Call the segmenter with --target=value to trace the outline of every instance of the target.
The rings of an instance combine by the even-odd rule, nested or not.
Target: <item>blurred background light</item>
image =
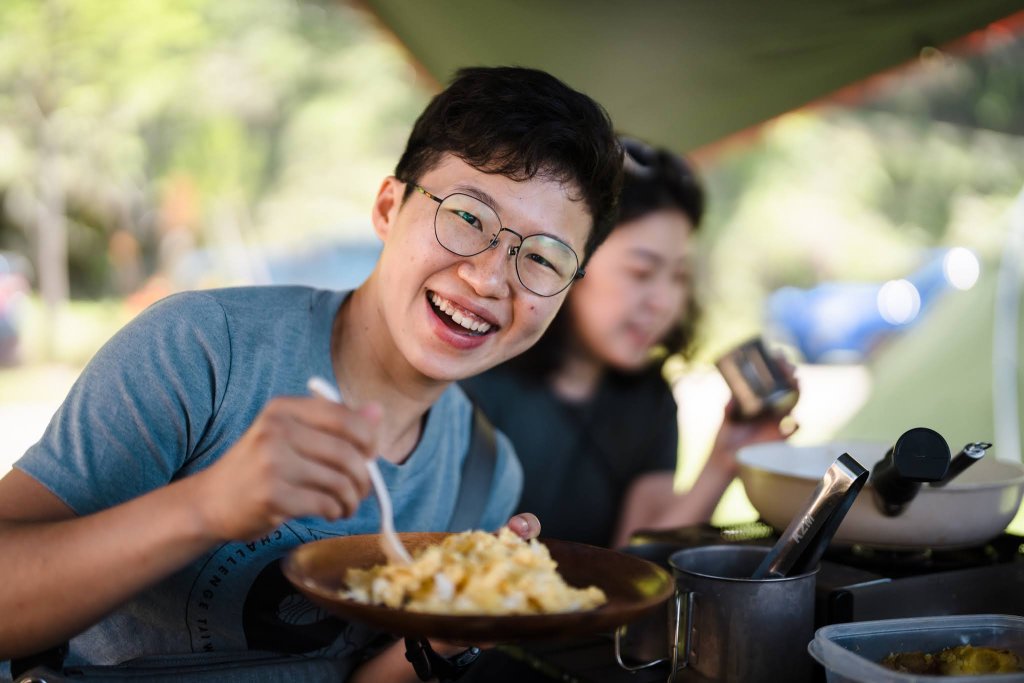
[[[915,319],[921,308],[921,296],[916,287],[906,279],[889,280],[880,288],[877,298],[878,311],[886,322],[898,325],[909,323]]]
[[[977,283],[980,273],[980,264],[978,259],[971,250],[961,247],[956,247],[949,250],[943,261],[943,270],[946,280],[954,287],[959,290],[969,290]]]

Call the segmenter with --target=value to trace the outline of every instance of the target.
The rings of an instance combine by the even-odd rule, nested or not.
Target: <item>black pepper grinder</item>
[[[951,456],[949,446],[943,437],[934,430],[923,427],[916,427],[905,432],[873,468],[869,482],[873,487],[876,505],[885,516],[896,516],[902,513],[917,494],[923,482],[933,482],[942,480],[950,466]]]

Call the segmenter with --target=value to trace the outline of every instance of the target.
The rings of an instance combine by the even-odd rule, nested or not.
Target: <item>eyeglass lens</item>
[[[463,256],[473,256],[489,248],[494,238],[502,229],[498,216],[490,206],[480,200],[464,194],[454,194],[445,198],[438,207],[435,220],[435,228],[437,239],[444,248]],[[516,270],[521,283],[529,290],[542,296],[550,296],[563,290],[574,279],[578,266],[578,260],[575,253],[569,246],[558,240],[544,235],[530,235],[523,240],[516,256]]]

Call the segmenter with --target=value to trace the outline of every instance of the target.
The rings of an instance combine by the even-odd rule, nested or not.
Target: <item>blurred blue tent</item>
[[[929,250],[922,265],[903,278],[881,282],[825,282],[811,288],[784,287],[772,293],[766,302],[765,319],[766,333],[777,341],[788,344],[796,350],[803,361],[811,363],[860,363],[868,360],[872,352],[882,343],[922,322],[945,293],[973,287],[979,268],[977,258],[966,249],[940,249]]]

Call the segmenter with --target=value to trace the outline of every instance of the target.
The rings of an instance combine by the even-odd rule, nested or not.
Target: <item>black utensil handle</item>
[[[993,445],[986,442],[972,442],[965,445],[961,451],[951,460],[949,467],[945,476],[939,481],[930,483],[930,486],[938,488],[943,487],[972,465],[982,459],[988,449]]]
[[[874,490],[876,505],[882,513],[888,516],[899,516],[918,493],[922,482],[940,481],[946,475],[950,462],[950,451],[945,439],[935,431],[924,427],[917,427],[904,432],[878,463],[872,469],[870,481]]]

